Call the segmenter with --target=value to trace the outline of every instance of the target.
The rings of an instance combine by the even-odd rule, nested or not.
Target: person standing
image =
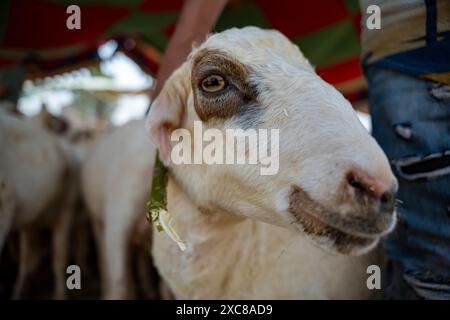
[[[419,0],[399,1],[377,0],[359,0],[363,15],[362,24],[362,63],[368,83],[370,112],[372,119],[373,136],[387,154],[399,182],[398,222],[396,229],[384,240],[384,247],[389,259],[385,277],[384,294],[387,299],[450,299],[450,18],[450,0]],[[373,13],[371,5],[379,6],[381,29],[372,29],[365,23]]]

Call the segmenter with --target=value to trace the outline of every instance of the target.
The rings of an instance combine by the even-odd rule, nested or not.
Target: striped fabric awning
[[[153,75],[156,71],[163,51],[174,29],[183,1],[178,0],[1,0],[0,5],[0,70],[22,63],[35,62],[28,77],[41,77],[98,62],[97,47],[109,39],[116,39],[120,49],[132,58],[147,72]],[[359,42],[360,14],[357,0],[318,0],[314,1],[270,0],[237,0],[230,3],[221,16],[215,30],[220,31],[231,27],[252,25],[279,30],[300,46],[305,55],[317,68],[319,75],[352,98],[365,87],[359,63],[360,46]],[[81,30],[66,29],[66,7],[76,3],[81,9]]]

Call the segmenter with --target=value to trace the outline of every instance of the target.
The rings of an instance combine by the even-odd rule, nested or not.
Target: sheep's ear
[[[180,87],[168,81],[161,92],[152,104],[146,122],[147,131],[155,145],[159,148],[160,157],[164,164],[168,165],[170,161],[171,146],[170,137],[172,131],[180,127],[184,101],[185,90],[180,90]]]

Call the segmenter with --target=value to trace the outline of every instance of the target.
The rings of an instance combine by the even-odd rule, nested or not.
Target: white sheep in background
[[[188,246],[183,253],[165,233],[154,233],[152,252],[157,269],[177,298],[240,298],[251,299],[282,298],[327,299],[368,298],[372,294],[366,286],[367,266],[378,262],[376,254],[368,252],[376,246],[381,236],[391,231],[396,222],[393,207],[396,182],[384,153],[358,120],[349,102],[331,86],[320,78],[296,46],[278,32],[249,27],[241,29],[233,29],[211,36],[200,46],[194,49],[185,63],[173,74],[152,106],[148,119],[148,127],[164,161],[168,164],[173,143],[169,138],[173,129],[184,128],[193,135],[194,120],[201,121],[204,128],[215,128],[223,132],[227,128],[279,128],[280,171],[275,175],[260,176],[260,165],[245,165],[169,164],[168,210],[172,217],[174,228]],[[127,140],[117,141],[117,152],[111,155],[112,162],[125,144],[137,144],[131,135]],[[147,189],[148,178],[127,188],[140,195],[140,189]],[[135,158],[146,157],[152,148],[144,149],[143,144],[135,150]],[[137,170],[125,163],[110,172]],[[119,196],[112,188],[123,181],[111,181],[111,196]]]
[[[99,138],[94,145],[82,168],[82,187],[84,198],[90,214],[98,249],[102,287],[102,297],[106,299],[123,299],[135,297],[136,291],[132,277],[131,260],[133,253],[138,266],[140,278],[139,283],[143,288],[147,298],[154,298],[156,293],[155,287],[156,281],[151,273],[150,244],[151,231],[145,217],[145,204],[149,196],[155,155],[155,149],[149,140],[144,128],[144,120],[131,122]]]
[[[55,297],[59,299],[64,298],[66,293],[66,271],[68,256],[68,239],[73,207],[76,195],[74,179],[74,171],[75,161],[67,144],[62,140],[35,124],[0,111],[0,253],[9,232],[16,229],[19,233],[19,270],[13,293],[13,298],[20,298],[27,278],[32,270],[33,245],[39,232],[45,228],[51,229],[52,235],[52,264],[55,281]]]

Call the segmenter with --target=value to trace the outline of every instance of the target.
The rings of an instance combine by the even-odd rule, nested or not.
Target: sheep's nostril
[[[358,176],[357,176],[353,174],[349,174],[347,178],[348,183],[354,191],[356,197],[365,196],[369,196],[372,198],[379,198],[377,197],[375,188],[370,184],[369,184]]]
[[[365,186],[353,176],[349,176],[347,180],[349,185],[354,188],[357,192],[361,192],[364,193],[367,191]]]
[[[384,212],[388,211],[389,212],[393,211],[395,200],[395,184],[391,181],[383,181],[361,174],[356,174],[352,172],[347,175],[347,182],[351,189],[355,199],[358,202],[365,205],[374,205],[379,204],[379,210]]]
[[[380,211],[383,212],[393,212],[395,208],[395,196],[396,192],[393,190],[383,193],[380,199]]]

